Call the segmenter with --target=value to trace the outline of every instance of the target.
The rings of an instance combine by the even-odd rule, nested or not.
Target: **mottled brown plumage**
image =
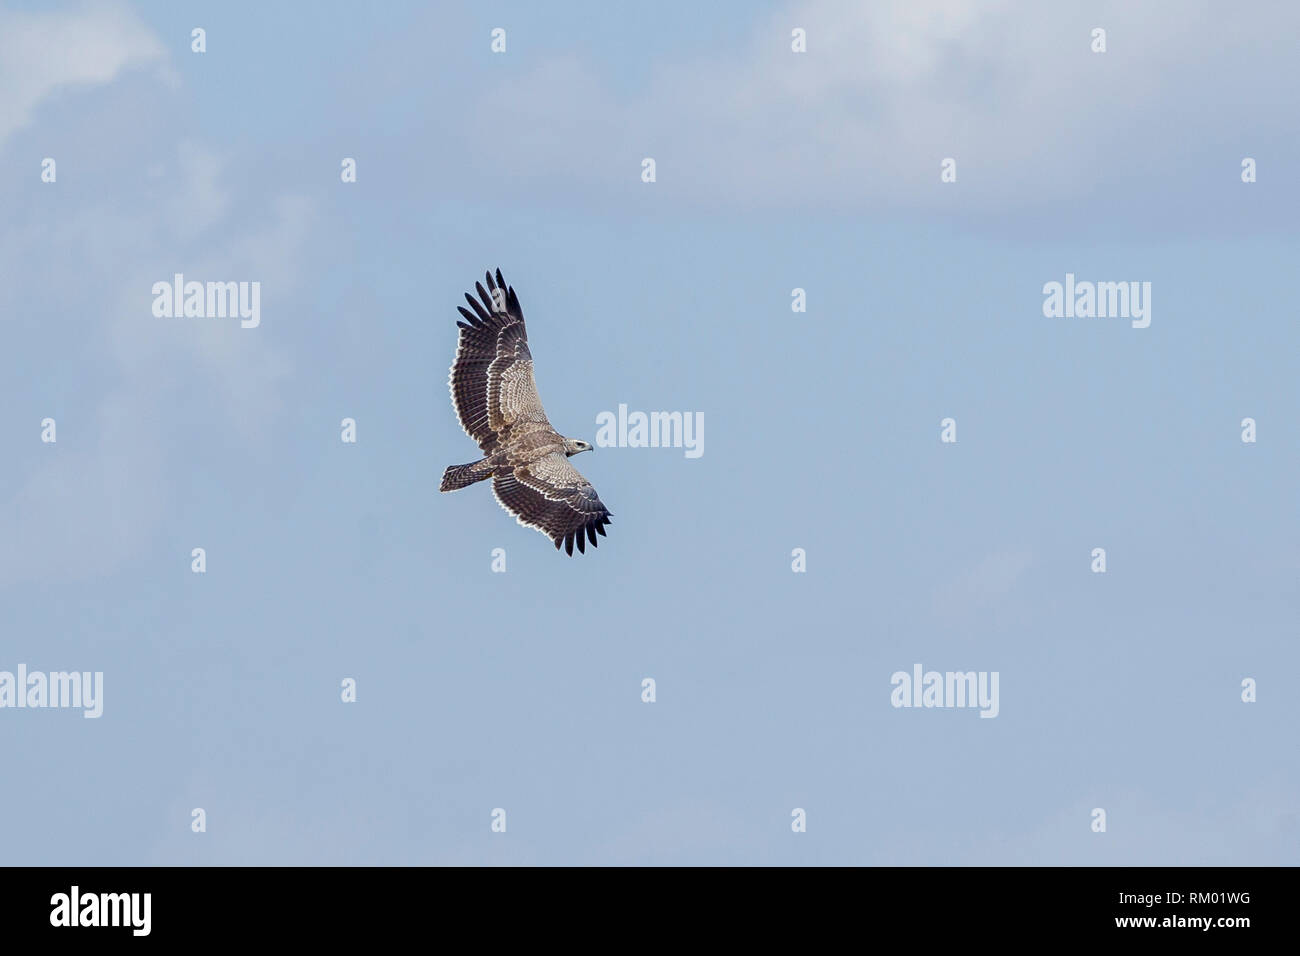
[[[495,498],[522,525],[540,530],[571,555],[575,544],[584,552],[588,540],[594,547],[612,518],[591,485],[568,461],[569,456],[592,449],[585,441],[563,438],[549,423],[536,388],[522,309],[513,289],[506,286],[499,268],[494,279],[488,272],[485,286],[476,282],[477,299],[466,293],[470,309],[458,307],[464,321],[457,322],[460,332],[457,353],[448,378],[452,399],[463,430],[478,443],[485,456],[475,462],[446,468],[439,490],[449,492],[491,477]]]

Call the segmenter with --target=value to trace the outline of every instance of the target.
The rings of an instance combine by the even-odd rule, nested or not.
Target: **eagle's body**
[[[463,430],[478,443],[485,456],[476,462],[446,468],[440,490],[446,493],[491,477],[495,498],[523,525],[541,530],[571,555],[575,541],[583,553],[588,539],[594,547],[612,518],[589,482],[567,461],[570,456],[592,448],[587,442],[563,437],[550,425],[537,392],[523,315],[513,288],[506,287],[499,268],[494,281],[490,273],[486,276],[487,288],[475,283],[480,302],[467,293],[466,298],[473,311],[460,306],[459,342],[449,379],[452,400]]]

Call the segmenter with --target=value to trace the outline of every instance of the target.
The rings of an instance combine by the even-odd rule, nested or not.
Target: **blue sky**
[[[104,714],[0,708],[0,816],[13,822],[5,862],[68,864],[1285,864],[1297,861],[1297,591],[1296,209],[1296,12],[1291,6],[902,3],[685,5],[612,12],[604,5],[320,6],[310,15],[252,4],[10,4],[0,10],[0,316],[7,339],[0,479],[0,669],[104,671]],[[618,408],[702,412],[706,450],[602,448],[573,460],[617,517],[598,551],[570,559],[500,510],[485,485],[439,496],[441,469],[473,457],[445,389],[461,293],[496,266],[520,294],[547,413],[562,432],[594,441],[598,413]],[[262,282],[262,325],[153,317],[150,287],[174,275]],[[891,674],[914,666],[1000,673],[1000,713],[890,707]],[[1152,321],[1044,318],[1042,287],[1069,274],[1152,284]],[[340,183],[341,158],[357,158],[358,183]],[[789,52],[793,27],[808,29],[808,53]],[[1258,183],[1241,183],[1241,158],[1257,159]],[[339,441],[344,416],[358,421],[356,445]],[[939,161],[952,156],[959,180],[940,184]],[[190,52],[192,27],[207,29],[207,53]],[[957,419],[957,444],[939,442],[944,417]],[[43,418],[57,419],[58,443],[40,442]],[[190,573],[193,547],[206,548],[207,573]],[[1107,53],[1088,49],[1095,26],[1107,28]],[[41,183],[42,158],[57,159],[57,183]],[[493,27],[507,29],[507,52],[489,51]],[[342,678],[357,680],[357,703],[340,702]],[[1258,442],[1241,442],[1242,418],[1258,421]],[[791,573],[791,549],[806,549],[807,573]],[[1107,549],[1107,573],[1090,572],[1094,547]],[[657,182],[640,181],[643,157],[657,159]],[[790,832],[794,807],[807,810],[807,833]],[[808,312],[791,312],[793,288],[807,290]]]

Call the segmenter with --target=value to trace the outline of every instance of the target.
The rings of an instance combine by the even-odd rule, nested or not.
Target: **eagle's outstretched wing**
[[[527,332],[518,298],[512,288],[507,287],[498,268],[494,282],[491,272],[485,275],[487,288],[476,282],[479,301],[466,293],[465,298],[473,310],[458,307],[464,320],[457,323],[460,330],[457,353],[450,370],[449,385],[454,406],[463,429],[488,453],[507,443],[510,426],[522,422],[549,425],[534,381],[532,357],[527,344]]]
[[[497,474],[493,479],[494,496],[505,509],[516,516],[520,524],[540,530],[553,540],[558,550],[562,543],[570,556],[576,540],[579,551],[585,553],[586,540],[597,546],[597,533],[605,536],[605,526],[611,523],[612,515],[600,500],[594,488],[569,462],[564,454],[556,452],[527,465],[516,468],[512,474]]]

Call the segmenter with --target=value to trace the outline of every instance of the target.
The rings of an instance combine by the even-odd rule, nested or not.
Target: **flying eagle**
[[[459,344],[449,377],[451,396],[462,429],[478,443],[485,456],[476,461],[446,468],[439,491],[450,492],[491,477],[497,502],[517,518],[518,523],[541,531],[572,555],[575,542],[583,554],[588,539],[594,548],[612,517],[592,486],[569,462],[568,457],[593,448],[587,441],[562,437],[549,423],[537,391],[523,314],[515,290],[506,286],[500,270],[485,275],[487,288],[476,282],[477,300],[467,293],[465,297],[473,311],[460,306]]]

